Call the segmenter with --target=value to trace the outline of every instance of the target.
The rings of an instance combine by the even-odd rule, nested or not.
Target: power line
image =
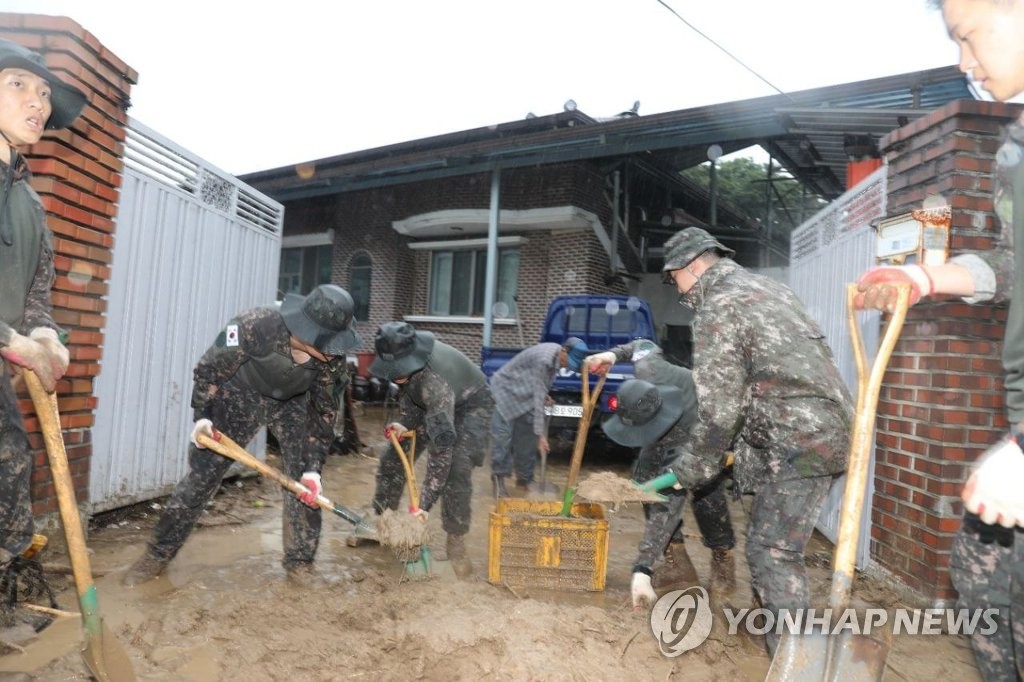
[[[787,94],[765,78],[725,48],[684,18],[663,0],[655,0],[667,9],[688,27],[693,31],[706,40],[749,72],[780,94]]]

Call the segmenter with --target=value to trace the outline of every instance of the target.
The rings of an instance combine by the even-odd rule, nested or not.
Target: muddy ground
[[[476,470],[473,526],[467,546],[476,571],[470,579],[457,580],[446,561],[434,561],[432,577],[410,576],[389,550],[375,545],[347,547],[351,525],[327,513],[317,563],[327,583],[312,587],[292,586],[281,567],[281,488],[257,476],[227,480],[202,522],[164,576],[132,590],[120,585],[122,571],[142,552],[163,500],[97,516],[90,526],[89,541],[100,606],[106,625],[129,655],[139,680],[168,681],[263,680],[632,680],[762,680],[771,662],[757,640],[727,633],[719,616],[707,642],[672,659],[661,654],[646,612],[633,612],[629,602],[629,571],[643,524],[639,505],[627,505],[609,514],[609,546],[606,588],[598,593],[498,587],[487,582],[488,516],[492,506],[487,466]],[[28,644],[25,652],[0,656],[0,680],[86,680],[89,674],[78,652],[83,638],[77,616],[60,618]],[[886,680],[979,679],[967,641],[960,636],[896,636],[887,661]],[[371,498],[376,461],[372,452],[383,446],[380,409],[370,407],[358,419],[367,454],[331,455],[324,473],[325,495],[337,502],[365,508]],[[890,608],[906,604],[898,592],[869,577],[861,577],[855,587],[855,603]],[[810,551],[813,590],[823,602],[827,593],[831,546],[816,536]],[[59,571],[65,558],[43,555],[62,609],[78,610],[71,577]],[[587,453],[583,471],[611,470],[627,475],[629,463],[614,451]],[[735,607],[749,606],[749,576],[742,561],[742,538],[737,554],[739,586],[731,601]],[[708,578],[710,553],[692,536],[687,543],[700,576]],[[548,465],[548,480],[561,486],[566,477],[569,452],[559,452]],[[431,518],[433,554],[443,554],[444,540],[439,518]],[[742,537],[743,504],[732,501],[733,517]]]

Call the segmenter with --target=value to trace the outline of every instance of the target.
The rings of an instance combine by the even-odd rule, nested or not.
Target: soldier
[[[333,284],[324,284],[305,297],[289,294],[279,307],[258,307],[240,313],[223,329],[195,367],[191,402],[196,420],[190,437],[189,470],[166,504],[146,550],[122,578],[129,587],[159,576],[183,545],[233,461],[197,444],[200,433],[214,439],[220,430],[240,444],[248,443],[264,425],[277,437],[285,474],[300,481],[310,492],[299,499],[285,490],[283,528],[284,555],[282,562],[291,580],[301,583],[313,576],[312,563],[318,546],[322,515],[314,499],[322,492],[321,470],[333,439],[339,389],[349,381],[345,352],[362,343],[353,326],[354,302],[347,291]]]
[[[495,498],[509,496],[504,481],[515,469],[517,488],[527,493],[534,479],[534,470],[537,453],[547,455],[550,450],[545,424],[544,410],[548,391],[559,369],[566,368],[578,372],[588,349],[584,341],[576,337],[569,337],[563,344],[543,343],[522,350],[492,375],[490,383],[495,405],[492,421],[492,477]]]
[[[755,493],[747,531],[746,553],[755,592],[764,607],[773,611],[810,606],[803,555],[834,478],[846,468],[853,404],[820,328],[789,288],[773,280],[750,273],[730,258],[734,253],[701,228],[688,227],[666,241],[664,272],[668,283],[674,283],[682,304],[693,310],[693,380],[696,388],[699,417],[681,454],[670,468],[684,487],[696,487],[720,474],[726,451],[735,452],[734,479],[742,491]],[[778,636],[769,633],[766,640],[773,655]]]
[[[466,554],[465,539],[471,521],[472,468],[482,465],[487,448],[487,438],[494,402],[483,372],[461,352],[437,340],[431,332],[417,331],[406,322],[390,322],[379,328],[375,340],[376,357],[369,372],[399,385],[399,418],[385,425],[385,437],[403,434],[412,428],[424,431],[430,450],[425,479],[420,487],[416,513],[424,518],[443,495],[442,525],[447,535],[446,551],[456,575],[466,578],[472,571],[472,565]],[[405,483],[405,473],[395,450],[389,447],[380,458],[373,504],[376,513],[397,508]]]
[[[870,270],[860,278],[858,306],[891,311],[895,298],[894,281],[912,284],[911,303],[935,294],[957,295],[969,303],[1010,301],[1003,348],[1004,381],[1010,433],[979,460],[962,492],[966,515],[953,544],[950,568],[952,581],[959,594],[959,607],[970,609],[999,609],[998,627],[992,632],[977,627],[970,638],[978,666],[985,680],[1016,680],[1024,676],[1024,472],[1024,298],[1024,269],[1014,266],[1024,236],[1024,115],[1006,127],[1005,141],[996,154],[996,185],[994,205],[1000,227],[999,239],[991,251],[962,252],[943,265],[886,266]],[[1020,49],[1024,26],[1024,0],[932,0],[934,6],[941,9],[948,33],[960,49],[960,68],[998,101],[1007,101],[1024,92],[1024,50]]]
[[[606,372],[617,362],[630,360],[634,361],[637,378],[625,381],[617,392],[618,406],[614,415],[602,424],[603,431],[614,441],[625,446],[642,448],[634,465],[632,480],[646,481],[665,471],[678,455],[678,447],[685,443],[697,418],[697,401],[691,371],[666,361],[660,348],[651,341],[639,340],[589,357],[586,362],[600,373]],[[644,503],[645,531],[633,569],[631,589],[634,608],[642,603],[653,604],[657,597],[652,585],[653,567],[659,557],[664,556],[667,571],[656,575],[658,587],[696,584],[696,574],[685,547],[682,534],[682,513],[687,497],[687,489],[675,489],[667,492],[669,500],[664,503]],[[730,594],[735,588],[734,534],[722,485],[724,479],[719,478],[693,491],[692,508],[706,547],[712,550],[712,590],[723,596]]]
[[[30,490],[33,458],[11,378],[25,368],[33,370],[47,391],[52,391],[69,366],[69,353],[59,339],[59,328],[53,320],[50,292],[55,276],[51,239],[40,198],[30,185],[31,172],[20,150],[39,141],[44,131],[66,128],[78,117],[86,102],[84,93],[60,80],[48,68],[40,55],[14,43],[0,39],[0,173],[0,291],[0,354],[5,362],[0,362],[0,576],[17,570],[20,555],[31,546],[33,527]],[[14,618],[6,598],[0,601],[0,627],[11,627]]]

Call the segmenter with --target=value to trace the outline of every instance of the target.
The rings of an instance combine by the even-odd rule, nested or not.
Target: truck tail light
[[[610,397],[609,396],[607,404],[609,410],[613,412],[617,411],[618,400],[616,395],[614,395]]]

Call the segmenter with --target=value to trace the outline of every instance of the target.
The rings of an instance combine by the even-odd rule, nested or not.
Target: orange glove
[[[316,501],[318,496],[322,493],[322,483],[321,474],[314,472],[305,472],[302,476],[299,482],[309,491],[298,495],[298,499],[308,506],[315,509],[320,508]]]
[[[918,265],[907,265],[903,266],[882,266],[870,269],[862,275],[858,281],[858,293],[853,300],[856,309],[875,309],[893,313],[897,297],[897,291],[893,284],[911,284],[911,290],[909,304],[914,305],[923,297],[932,295],[934,291],[934,283],[925,269]]]

